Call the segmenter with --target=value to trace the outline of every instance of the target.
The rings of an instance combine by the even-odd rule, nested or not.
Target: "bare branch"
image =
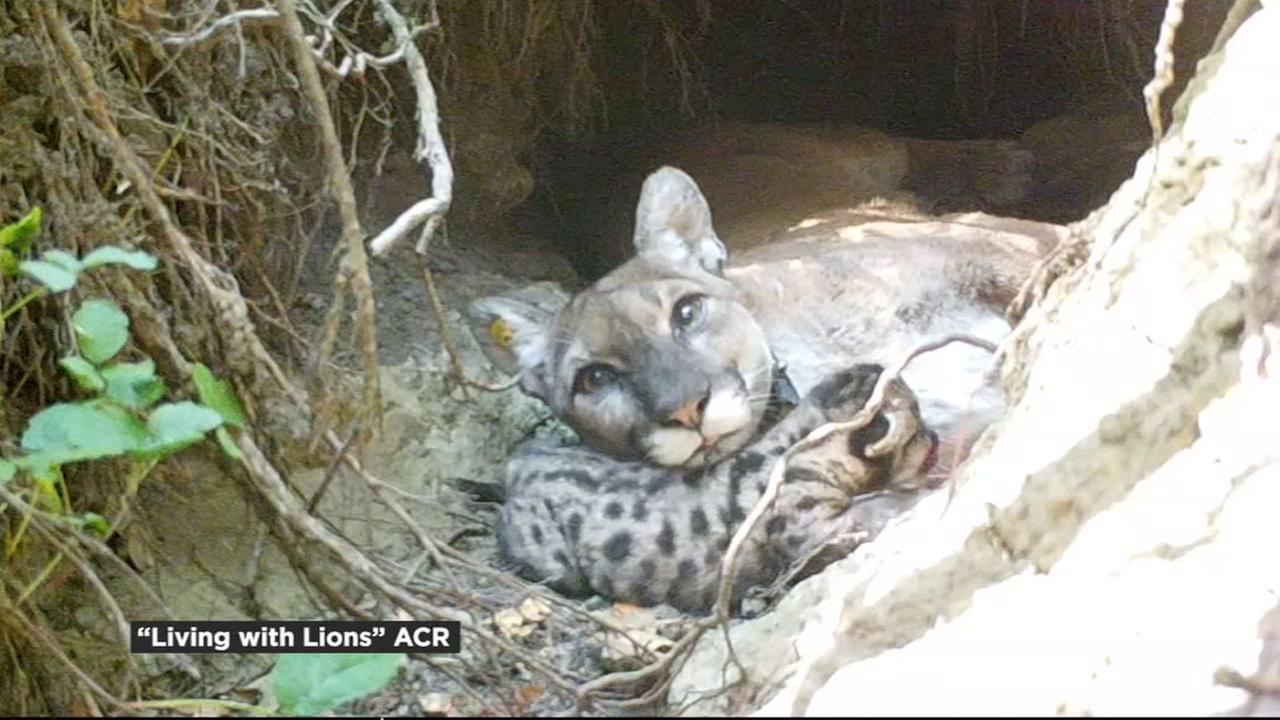
[[[413,41],[413,35],[404,19],[388,0],[375,0],[381,17],[391,29],[397,43],[404,52],[406,67],[412,79],[418,103],[418,145],[414,157],[420,161],[426,160],[432,175],[432,196],[414,204],[370,242],[370,249],[375,256],[384,254],[401,238],[420,225],[426,223],[416,248],[419,254],[425,253],[433,234],[451,205],[453,184],[453,170],[439,126],[439,112],[437,98],[424,60]]]
[[[1168,0],[1155,50],[1155,63],[1153,77],[1143,90],[1149,122],[1152,132],[1153,146],[1157,146],[1164,133],[1160,102],[1160,95],[1174,82],[1174,60],[1173,47],[1177,31],[1183,19],[1183,5],[1185,0]]]
[[[266,21],[273,24],[280,20],[279,12],[273,8],[265,6],[264,7],[241,10],[226,15],[207,25],[200,30],[191,33],[170,35],[160,39],[163,45],[186,46],[197,44],[209,39],[232,27],[240,27],[243,23],[251,21]]]
[[[304,35],[317,63],[326,73],[339,78],[345,78],[352,75],[363,76],[369,67],[385,68],[405,61],[405,43],[389,54],[380,56],[357,50],[346,54],[336,65],[325,56],[336,31],[334,25],[337,16],[349,4],[348,0],[338,5],[323,18],[317,19],[323,30],[323,37]],[[279,11],[269,6],[255,8],[233,12],[210,23],[199,30],[190,33],[172,34],[161,39],[162,44],[171,46],[184,47],[198,44],[209,40],[232,28],[240,33],[246,23],[251,22],[273,25],[282,23]],[[438,20],[414,28],[408,33],[409,43],[420,34],[438,27]]]
[[[362,76],[369,67],[383,68],[403,62],[411,76],[418,102],[418,146],[414,156],[420,161],[426,160],[432,175],[432,196],[416,203],[404,212],[370,242],[370,250],[375,256],[384,254],[400,239],[426,222],[426,228],[419,238],[417,252],[423,253],[452,203],[453,170],[439,126],[438,100],[424,59],[415,44],[416,36],[440,26],[438,16],[412,29],[390,0],[375,0],[381,18],[391,30],[397,44],[396,50],[381,57],[357,50],[345,55],[336,65],[324,56],[333,36],[335,19],[349,3],[339,3],[325,18],[317,20],[323,25],[324,38],[303,34],[299,20],[296,31],[285,22],[287,31],[302,38],[320,69],[335,77]],[[187,34],[171,35],[161,40],[165,45],[188,46],[205,41],[232,27],[239,28],[244,22],[253,21],[277,23],[282,19],[280,11],[268,6],[233,12],[212,22],[200,30]],[[293,8],[292,1],[286,0],[282,7]]]
[[[318,131],[328,167],[330,189],[337,203],[342,221],[342,236],[347,251],[338,274],[345,274],[351,290],[356,299],[358,323],[361,335],[364,360],[364,422],[360,437],[367,437],[369,421],[380,425],[381,412],[380,373],[374,300],[366,252],[363,245],[354,192],[325,90],[315,63],[311,47],[306,38],[293,0],[277,0],[303,87],[316,117]]]

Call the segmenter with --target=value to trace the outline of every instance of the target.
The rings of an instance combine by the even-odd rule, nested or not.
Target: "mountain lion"
[[[696,467],[712,463],[742,448],[756,435],[771,401],[789,386],[805,395],[823,379],[858,363],[889,364],[925,341],[950,333],[967,333],[996,343],[1011,330],[1002,312],[1038,258],[1064,237],[1064,228],[979,214],[878,219],[856,208],[839,208],[810,217],[778,233],[776,239],[730,258],[713,225],[711,211],[695,179],[675,167],[662,167],[645,179],[637,207],[633,240],[637,255],[566,302],[532,291],[476,301],[470,310],[482,347],[505,371],[518,373],[523,390],[542,399],[586,444],[621,460],[639,460],[662,466]],[[959,443],[996,417],[1003,407],[997,390],[982,385],[991,357],[982,349],[954,344],[916,358],[902,377],[919,399],[924,421],[948,444]]]

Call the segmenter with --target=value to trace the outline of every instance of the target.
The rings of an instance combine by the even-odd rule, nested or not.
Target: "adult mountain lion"
[[[855,208],[838,208],[803,221],[779,233],[773,241],[730,258],[712,223],[712,213],[695,179],[675,167],[661,167],[644,181],[636,213],[634,239],[637,255],[562,305],[534,292],[481,299],[470,308],[482,346],[506,371],[518,373],[524,390],[540,398],[589,445],[620,459],[637,459],[664,466],[703,466],[738,450],[754,437],[785,373],[795,391],[805,395],[823,379],[858,363],[889,364],[925,341],[950,333],[966,333],[997,342],[1011,330],[1002,313],[1036,260],[1064,236],[1063,228],[981,215],[876,220]],[[954,344],[916,359],[902,377],[919,399],[924,422],[940,434],[944,445],[995,417],[1003,403],[991,388],[975,399],[991,357],[984,350]]]

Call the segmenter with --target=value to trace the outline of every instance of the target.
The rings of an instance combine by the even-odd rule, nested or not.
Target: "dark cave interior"
[[[623,12],[606,5],[601,23],[603,41],[592,52],[593,71],[604,86],[605,120],[591,133],[540,132],[525,162],[534,175],[534,192],[507,216],[507,223],[521,231],[556,239],[589,279],[608,269],[591,249],[602,229],[616,227],[618,213],[629,213],[641,177],[664,159],[664,144],[677,133],[724,120],[869,126],[895,135],[937,139],[1016,138],[1035,123],[1070,112],[1087,121],[1124,115],[1127,138],[1149,136],[1142,96],[1165,6],[1165,0],[1000,2],[973,0],[916,0],[909,2],[798,0],[703,1],[646,3],[647,13]],[[1038,174],[1073,175],[1064,183],[1092,183],[1061,202],[1030,204],[1012,211],[1023,217],[1061,222],[1078,219],[1110,195],[1140,153],[1131,142],[1123,152],[1091,137],[1078,137],[1079,146],[1054,155],[1078,160],[1091,155],[1108,170],[1089,173],[1039,166]],[[1211,45],[1230,1],[1208,0],[1188,4],[1175,47],[1177,81],[1162,99],[1165,118],[1196,61]],[[1037,177],[1045,192],[1063,194],[1062,184]],[[1037,156],[1037,163],[1062,163]]]

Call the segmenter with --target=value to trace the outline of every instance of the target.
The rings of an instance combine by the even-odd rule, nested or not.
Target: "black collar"
[[[761,431],[771,427],[799,404],[800,399],[785,370],[785,364],[775,360],[770,391],[770,395],[760,426]]]

